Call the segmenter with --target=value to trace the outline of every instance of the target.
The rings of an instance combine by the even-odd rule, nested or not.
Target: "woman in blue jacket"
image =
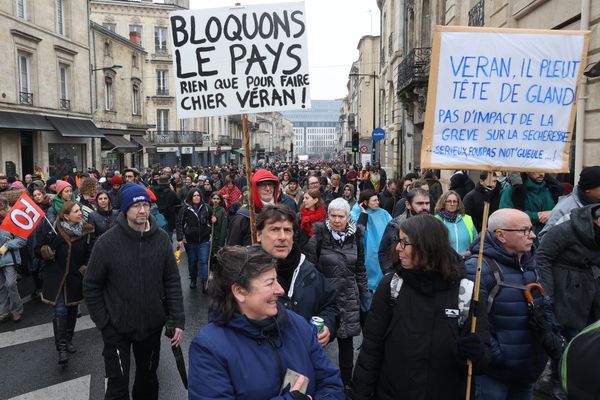
[[[276,262],[258,246],[242,247],[226,246],[218,253],[219,266],[214,268],[214,277],[209,286],[212,313],[209,322],[194,338],[189,351],[189,400],[214,399],[263,400],[271,399],[286,400],[301,399],[345,399],[344,392],[340,374],[319,344],[310,325],[301,317],[279,305],[277,300],[284,292],[277,281]]]
[[[468,250],[473,240],[478,233],[474,225],[471,217],[465,213],[465,208],[460,196],[457,192],[451,190],[444,193],[439,199],[435,207],[436,217],[442,221],[448,230],[451,247],[459,254],[463,256],[471,255]]]

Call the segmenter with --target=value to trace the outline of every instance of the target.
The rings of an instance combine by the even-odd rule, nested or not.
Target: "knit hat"
[[[589,167],[583,168],[580,174],[580,178],[578,183],[579,187],[583,190],[589,190],[600,186],[600,166],[593,166]]]
[[[56,193],[59,194],[67,187],[71,187],[73,186],[69,183],[65,181],[61,180],[57,180],[56,183]]]
[[[48,187],[56,183],[57,182],[57,178],[53,177],[49,177],[47,181],[46,182],[47,187]]]
[[[150,188],[146,188],[146,190],[148,193],[152,202],[152,203],[156,203],[157,198],[156,197],[156,196]]]
[[[14,181],[10,186],[11,188],[18,189],[25,189],[25,188],[24,184],[20,181]]]
[[[121,209],[122,212],[126,213],[131,206],[136,203],[141,202],[151,202],[150,196],[144,187],[140,185],[132,183],[128,183],[122,187],[120,191]]]
[[[123,183],[122,179],[120,175],[114,175],[111,179],[111,185],[122,185]]]
[[[44,188],[44,186],[45,186],[43,181],[41,180],[34,180],[33,183],[34,187],[39,188]]]

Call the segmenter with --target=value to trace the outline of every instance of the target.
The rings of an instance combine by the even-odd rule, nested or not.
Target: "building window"
[[[111,77],[105,76],[105,110],[110,111],[113,109],[113,80]]]
[[[158,54],[166,55],[167,53],[167,28],[163,27],[155,27],[155,53]]]
[[[112,32],[116,32],[116,24],[114,23],[103,23],[102,26],[108,30]]]
[[[68,66],[64,64],[59,64],[59,108],[63,110],[70,110],[70,103],[68,91],[68,82],[69,77],[68,76],[69,71],[68,70]]]
[[[132,56],[132,67],[134,68],[138,68],[138,58],[137,53],[133,53]]]
[[[186,119],[179,119],[179,125],[180,131],[182,131],[183,132],[188,130],[188,120]]]
[[[142,26],[140,25],[129,25],[129,36],[131,41],[141,46],[142,44]]]
[[[19,74],[19,103],[22,104],[33,105],[33,94],[31,93],[30,82],[30,56],[22,53],[18,54]]]
[[[75,171],[83,171],[83,162],[85,159],[85,144],[66,144],[48,143],[49,167],[49,176],[63,176],[71,174]]]
[[[111,43],[108,41],[107,40],[104,44],[104,56],[109,57],[111,56]]]
[[[57,33],[61,35],[65,35],[65,19],[64,0],[56,0],[56,17]]]
[[[138,84],[133,84],[132,91],[132,114],[135,115],[140,115],[140,89]]]
[[[165,109],[158,109],[157,112],[157,130],[160,132],[167,132],[168,130],[169,123],[168,119],[169,115],[169,110]]]
[[[168,85],[168,70],[157,70],[157,95],[167,95],[169,94]]]
[[[17,17],[23,19],[27,19],[27,15],[26,0],[16,0],[16,13]]]

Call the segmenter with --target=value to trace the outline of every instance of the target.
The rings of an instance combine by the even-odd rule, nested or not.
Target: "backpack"
[[[469,316],[471,300],[473,294],[474,284],[470,279],[463,278],[460,282],[460,287],[458,293],[458,315],[456,315],[456,310],[446,308],[445,312],[447,316],[454,316],[458,317],[458,326],[461,327],[465,324]],[[395,272],[390,283],[390,299],[393,305],[395,304],[400,293],[401,288],[403,284],[403,278],[396,273]]]

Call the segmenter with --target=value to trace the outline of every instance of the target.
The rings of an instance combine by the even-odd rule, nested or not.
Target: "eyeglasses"
[[[275,183],[270,181],[265,181],[267,182],[260,182],[258,183],[258,187],[270,187],[274,188],[275,187]]]
[[[529,226],[531,227],[521,228],[517,228],[519,229],[513,228],[497,228],[496,231],[500,230],[504,231],[513,232],[520,232],[524,235],[522,236],[530,236],[533,231],[534,231],[533,227]]]
[[[413,244],[404,239],[399,239],[398,242],[400,246],[401,249],[403,250],[408,246],[414,245]]]
[[[148,209],[150,208],[150,204],[146,202],[139,202],[132,205],[131,208],[133,208],[137,210],[142,209],[140,208]]]

